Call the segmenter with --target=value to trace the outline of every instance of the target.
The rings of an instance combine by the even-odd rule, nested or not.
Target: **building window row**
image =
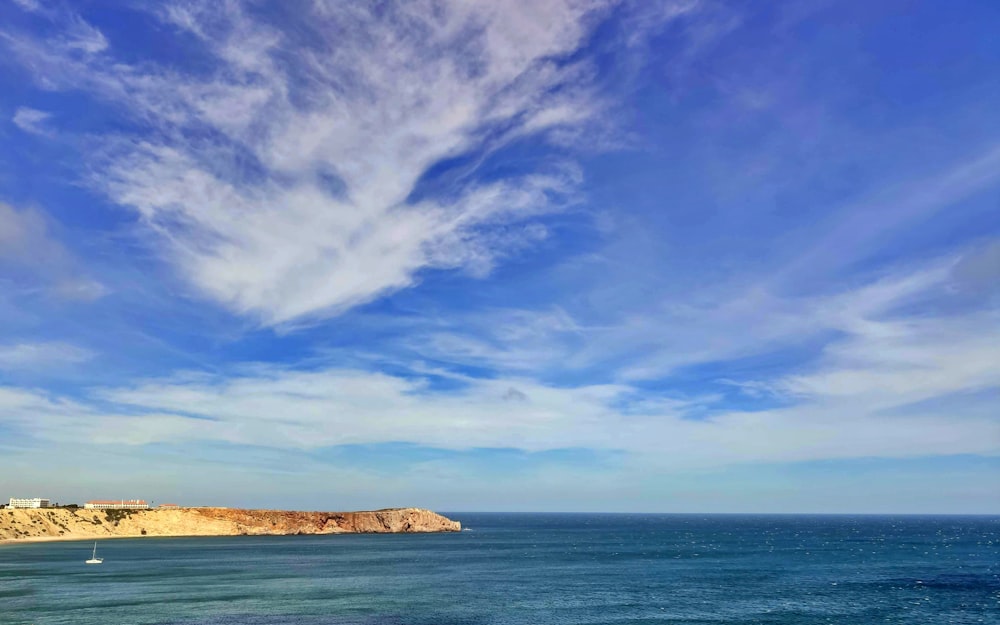
[[[50,500],[45,498],[10,498],[8,506],[10,508],[45,508],[50,507]]]
[[[145,500],[98,500],[86,502],[84,507],[87,509],[148,509],[149,507]]]

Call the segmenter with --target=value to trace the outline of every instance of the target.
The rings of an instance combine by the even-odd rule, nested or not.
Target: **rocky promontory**
[[[135,537],[335,534],[350,533],[415,533],[460,531],[461,524],[426,509],[404,508],[354,512],[310,512],[221,508],[214,507],[137,510],[102,510],[78,508],[0,509],[0,541],[97,539],[117,537]]]

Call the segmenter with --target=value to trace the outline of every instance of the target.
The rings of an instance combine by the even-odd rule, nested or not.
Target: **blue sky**
[[[1000,6],[993,2],[744,2],[570,0],[385,2],[143,2],[14,0],[0,6],[0,470],[1,496],[46,496],[63,501],[121,497],[198,504],[338,509],[417,505],[446,510],[531,510],[1000,513],[1000,43]]]

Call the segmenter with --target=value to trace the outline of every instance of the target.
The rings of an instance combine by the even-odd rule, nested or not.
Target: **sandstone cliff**
[[[0,541],[26,539],[94,539],[114,537],[165,536],[293,535],[302,534],[448,532],[461,530],[460,524],[428,510],[413,508],[391,509],[361,512],[305,512],[216,508],[181,508],[145,510],[32,509],[0,509]]]

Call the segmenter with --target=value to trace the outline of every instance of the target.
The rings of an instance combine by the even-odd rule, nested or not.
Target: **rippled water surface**
[[[92,542],[41,543],[0,546],[0,623],[69,624],[408,624],[419,625],[656,623],[745,624],[891,623],[908,624],[1000,624],[1000,517],[926,517],[451,514],[470,530],[459,534],[127,539],[101,541],[98,548],[105,564],[85,566]]]

